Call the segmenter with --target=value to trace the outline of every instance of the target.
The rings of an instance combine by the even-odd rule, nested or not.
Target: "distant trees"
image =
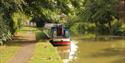
[[[90,23],[95,23],[96,27],[97,27],[96,30],[97,33],[106,34],[112,34],[112,28],[114,20],[116,21],[117,20],[118,22],[119,17],[117,9],[117,7],[116,7],[119,0],[86,0],[84,7],[83,13],[82,14],[82,18],[86,20],[84,21],[92,22]]]

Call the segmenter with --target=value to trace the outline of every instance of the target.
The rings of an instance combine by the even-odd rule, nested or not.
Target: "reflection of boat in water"
[[[70,50],[70,46],[58,46],[57,49],[59,53],[59,55],[60,55],[62,59],[68,59]]]
[[[62,25],[61,24],[57,24],[51,28],[51,38],[50,42],[54,45],[70,45],[71,41],[70,43],[70,34],[68,29]]]
[[[76,58],[75,55],[76,57],[76,52],[78,47],[77,46],[75,42],[71,42],[71,45],[69,46],[58,46],[57,49],[59,53],[59,54],[63,60],[64,63],[69,63],[67,62],[71,61]]]

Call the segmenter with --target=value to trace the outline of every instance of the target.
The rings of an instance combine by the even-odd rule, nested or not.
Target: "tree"
[[[13,35],[15,31],[14,24],[14,23],[11,16],[12,16],[13,13],[19,10],[21,10],[21,4],[23,4],[23,0],[0,0],[0,31],[1,29],[0,35],[0,39],[2,39],[2,41],[8,41],[6,40],[11,39],[11,35]]]
[[[101,25],[102,27],[105,26],[106,23],[108,26],[109,32],[107,33],[111,32],[111,24],[112,20],[117,19],[118,19],[118,14],[116,10],[116,5],[118,2],[118,0],[86,0],[84,7],[83,13],[82,14],[82,18],[85,19],[85,20],[96,24],[97,28],[98,28],[98,30]]]

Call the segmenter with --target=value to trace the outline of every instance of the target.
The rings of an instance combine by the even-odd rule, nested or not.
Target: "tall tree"
[[[118,14],[116,10],[116,6],[118,2],[118,0],[86,0],[84,7],[84,9],[82,14],[82,18],[86,20],[87,21],[95,23],[98,29],[100,26],[104,26],[104,24],[108,24],[109,31],[110,33],[111,27],[111,22],[115,17],[117,19],[118,18]]]
[[[5,41],[8,39],[10,39],[12,34],[14,34],[15,30],[14,25],[14,23],[11,16],[12,16],[12,14],[18,10],[19,10],[23,9],[21,7],[21,3],[22,5],[24,1],[22,0],[0,0],[0,31],[1,29],[0,35],[0,39],[4,40]]]

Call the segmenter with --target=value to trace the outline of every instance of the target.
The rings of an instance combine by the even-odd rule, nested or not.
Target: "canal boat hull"
[[[70,45],[71,43],[70,39],[68,38],[60,38],[62,39],[53,38],[50,42],[54,45]]]

